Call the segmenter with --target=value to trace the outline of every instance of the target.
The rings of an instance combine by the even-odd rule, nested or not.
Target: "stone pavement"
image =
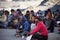
[[[16,31],[15,29],[0,29],[0,40],[26,40],[21,38],[22,37],[17,38],[15,35]],[[48,40],[60,40],[60,34],[54,33],[49,33],[49,35]]]
[[[49,33],[48,40],[60,40],[60,34],[54,33]]]

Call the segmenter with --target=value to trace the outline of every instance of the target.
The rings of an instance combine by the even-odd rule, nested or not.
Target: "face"
[[[16,12],[13,12],[13,15],[16,15]]]
[[[29,12],[25,13],[29,15],[30,13]]]
[[[10,12],[13,14],[14,12],[15,11]]]
[[[35,21],[36,24],[40,21],[36,18]]]
[[[30,13],[30,11],[28,9],[26,12],[26,15],[29,15]]]
[[[48,12],[47,16],[46,14],[46,19],[50,19],[52,17],[50,12]]]
[[[52,18],[52,16],[51,12],[48,12],[49,19],[50,18]]]
[[[22,16],[24,15],[20,13],[19,15]]]
[[[9,15],[9,11],[6,11],[5,14],[7,17]]]
[[[46,19],[49,19],[49,17],[50,16],[46,15]]]
[[[33,16],[32,15],[32,20],[30,21],[34,22],[35,21],[35,17]]]
[[[30,12],[30,17],[32,17],[32,14]]]

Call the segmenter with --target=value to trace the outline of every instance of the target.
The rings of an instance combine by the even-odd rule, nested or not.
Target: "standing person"
[[[45,16],[44,22],[47,27],[48,31],[50,30],[50,32],[54,32],[55,22],[55,20],[53,20],[51,10],[49,8]]]
[[[31,39],[31,40],[35,39],[40,40],[47,40],[48,38],[48,32],[46,27],[43,22],[40,18],[35,19],[37,20],[37,24],[35,28],[31,31],[30,32],[29,34],[32,35],[33,34],[32,38]]]

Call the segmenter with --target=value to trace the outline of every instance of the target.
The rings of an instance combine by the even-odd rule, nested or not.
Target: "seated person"
[[[28,34],[33,35],[31,39],[31,40],[35,39],[40,40],[47,40],[48,38],[48,31],[42,20],[38,17],[37,19],[36,17],[37,24],[35,28],[31,31],[30,32],[30,33]]]
[[[17,25],[17,31],[15,32],[17,32],[16,36],[18,36],[26,34],[30,31],[28,31],[29,29],[29,24],[27,20],[22,17],[19,19],[18,27]]]
[[[5,28],[7,28],[8,23],[8,19],[9,11],[5,10],[4,13],[1,14],[0,12],[0,27]]]
[[[16,29],[16,28],[18,24],[18,16],[16,12],[14,10],[13,13],[9,15],[9,19],[7,20],[9,20],[8,27],[11,28]]]

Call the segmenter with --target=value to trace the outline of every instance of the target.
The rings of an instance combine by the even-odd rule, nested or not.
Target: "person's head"
[[[32,13],[34,13],[34,10],[29,11]]]
[[[12,20],[15,26],[16,25],[18,24],[18,19],[14,19]]]
[[[11,10],[12,15],[15,11],[14,9],[11,9]]]
[[[19,13],[18,14],[22,13],[20,9],[15,10]]]
[[[39,21],[43,21],[42,20],[40,17],[36,17],[35,20],[36,25]]]
[[[17,15],[16,11],[14,11],[13,14],[15,17]]]
[[[4,14],[8,16],[9,15],[9,11],[7,10],[6,9],[4,13],[6,13]]]
[[[48,9],[45,16],[47,20],[48,19],[51,19],[52,18],[52,14],[50,9]]]
[[[17,9],[17,11],[22,11],[19,9]]]
[[[34,15],[34,11],[33,10],[29,11]]]
[[[20,16],[24,15],[20,12],[18,12],[18,15]]]
[[[28,9],[26,12],[26,15],[29,15],[30,13],[30,11]]]

